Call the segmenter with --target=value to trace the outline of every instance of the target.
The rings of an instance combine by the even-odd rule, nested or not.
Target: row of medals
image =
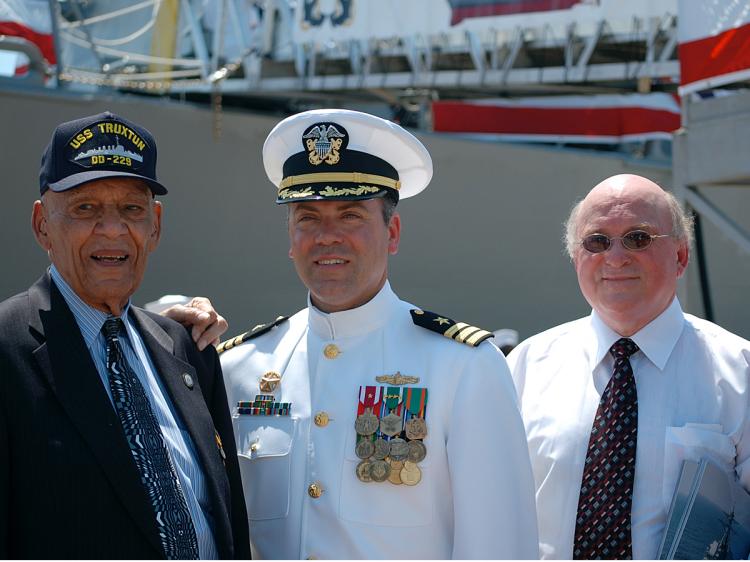
[[[357,478],[363,482],[390,482],[397,485],[404,484],[412,486],[421,482],[421,469],[416,465],[426,457],[426,448],[422,440],[427,434],[427,427],[423,418],[410,418],[402,427],[402,417],[392,412],[379,420],[377,416],[370,411],[366,411],[355,420],[355,429],[358,435],[355,453],[361,460],[356,469]],[[377,431],[392,438],[387,440],[375,435]],[[400,438],[403,427],[406,439]]]

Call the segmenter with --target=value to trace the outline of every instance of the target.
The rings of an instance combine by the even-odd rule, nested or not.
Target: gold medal
[[[355,454],[361,459],[367,459],[372,455],[375,450],[375,446],[372,441],[368,438],[362,438],[356,445],[355,450]]]
[[[417,418],[415,417],[408,420],[405,425],[405,429],[406,437],[411,440],[422,439],[426,437],[427,433],[427,428],[425,420],[422,418]]]
[[[402,439],[398,438],[390,439],[390,450],[389,454],[391,459],[398,461],[403,461],[407,459],[409,452],[409,448],[407,442]]]
[[[383,482],[388,479],[391,471],[390,465],[384,460],[377,460],[370,463],[370,475],[373,481],[378,482]]]
[[[380,420],[380,429],[383,434],[390,436],[394,436],[400,434],[402,427],[402,417],[392,412]]]
[[[355,419],[355,429],[358,434],[364,436],[372,435],[378,428],[379,423],[377,417],[372,412],[367,411]]]
[[[417,485],[421,480],[421,471],[417,465],[408,461],[406,461],[403,468],[401,469],[400,476],[403,484],[411,486]]]
[[[370,461],[364,460],[357,465],[356,470],[356,474],[359,480],[365,483],[368,483],[372,481],[370,474]]]
[[[372,454],[373,458],[377,460],[381,460],[385,459],[388,455],[390,451],[390,443],[381,438],[377,438],[374,443],[374,451]]]
[[[416,464],[420,462],[425,459],[426,453],[426,448],[422,441],[417,440],[413,440],[408,442],[408,461]]]
[[[395,461],[391,460],[389,463],[391,468],[390,474],[388,478],[388,481],[395,485],[400,485],[403,483],[400,476],[401,469],[403,468],[404,462],[402,461]]]

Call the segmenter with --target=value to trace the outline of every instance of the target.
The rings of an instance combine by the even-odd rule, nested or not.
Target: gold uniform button
[[[314,482],[308,486],[308,495],[312,498],[316,499],[322,496],[324,490],[322,485],[318,482]]]
[[[322,411],[315,414],[314,418],[314,422],[316,426],[320,427],[324,427],[328,425],[330,419],[328,413]]]
[[[328,359],[335,359],[341,353],[338,347],[334,344],[327,344],[324,349],[324,356]]]

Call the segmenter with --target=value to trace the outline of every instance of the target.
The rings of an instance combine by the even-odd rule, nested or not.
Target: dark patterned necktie
[[[574,559],[632,559],[631,510],[635,468],[638,414],[636,385],[629,357],[639,349],[630,338],[621,338],[609,350],[615,360],[613,374],[602,395],[592,428],[583,474],[578,506],[574,539]]]
[[[113,401],[134,460],[155,513],[157,526],[166,557],[170,559],[197,559],[199,554],[195,528],[157,420],[141,383],[126,360],[118,338],[124,326],[120,318],[109,318],[101,328],[106,340],[106,362]]]

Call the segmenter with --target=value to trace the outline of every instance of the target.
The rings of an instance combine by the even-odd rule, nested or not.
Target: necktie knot
[[[101,330],[105,337],[108,342],[117,339],[121,331],[124,326],[122,319],[118,317],[109,317],[105,322]]]
[[[632,355],[639,350],[638,346],[629,338],[621,338],[612,345],[609,351],[615,359],[629,358]]]

